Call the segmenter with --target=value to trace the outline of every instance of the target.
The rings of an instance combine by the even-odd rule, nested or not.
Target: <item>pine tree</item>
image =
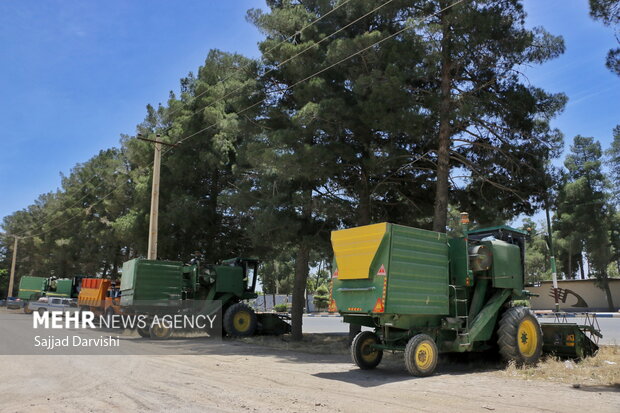
[[[601,288],[605,291],[610,310],[614,308],[613,300],[609,289],[607,268],[611,260],[610,218],[608,204],[607,183],[601,167],[602,163],[601,159],[602,153],[600,143],[589,137],[576,136],[571,147],[571,153],[566,157],[565,164],[567,171],[564,184],[559,192],[556,216],[556,227],[562,238],[577,242],[583,249],[579,254],[586,253],[595,276]]]
[[[617,28],[620,27],[620,0],[589,0],[590,8],[590,14],[592,18],[602,21],[604,25],[614,27],[617,41],[620,45],[620,35]],[[609,50],[606,60],[606,65],[609,70],[620,76],[620,47]]]

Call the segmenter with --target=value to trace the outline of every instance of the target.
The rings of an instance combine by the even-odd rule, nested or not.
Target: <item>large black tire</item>
[[[44,315],[46,313],[46,309],[45,309],[41,307],[38,309],[38,313],[41,315]]]
[[[535,316],[529,308],[519,306],[510,308],[504,312],[499,323],[498,338],[499,351],[503,359],[507,361],[513,361],[518,365],[528,365],[535,364],[541,356],[543,343],[542,330],[538,321]]]
[[[370,331],[362,331],[355,336],[351,345],[351,354],[353,362],[360,368],[366,370],[373,369],[379,365],[383,356],[383,350],[371,348],[372,344],[379,344],[380,342],[379,337],[374,333]]]
[[[137,333],[143,338],[150,338],[150,334],[149,329],[148,327],[144,328],[137,327]]]
[[[251,307],[244,303],[236,303],[228,308],[224,314],[223,323],[224,329],[228,335],[235,337],[245,337],[254,335],[257,325],[257,316]]]
[[[151,324],[149,331],[150,338],[153,340],[163,340],[167,339],[171,337],[173,332],[173,328],[171,326],[167,326],[163,324]]]
[[[439,356],[438,349],[433,339],[429,336],[425,334],[418,334],[411,338],[406,345],[404,358],[406,367],[410,374],[420,377],[423,377],[432,375],[437,365]]]

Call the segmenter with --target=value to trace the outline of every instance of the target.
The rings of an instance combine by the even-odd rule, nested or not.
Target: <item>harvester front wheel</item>
[[[404,358],[406,367],[410,374],[421,377],[432,375],[437,365],[439,352],[433,339],[429,336],[425,334],[418,334],[411,338],[406,345]]]
[[[354,363],[360,368],[366,370],[373,369],[379,365],[382,359],[383,351],[372,347],[374,345],[380,343],[379,337],[374,333],[370,331],[362,331],[356,335],[351,345],[351,355]]]
[[[257,325],[257,316],[251,307],[244,303],[236,303],[228,308],[224,314],[223,323],[224,328],[227,334],[234,337],[245,337],[253,335]]]
[[[529,308],[520,306],[513,307],[504,312],[499,323],[498,336],[498,342],[501,356],[507,361],[513,361],[520,365],[527,364],[525,365],[535,364],[539,359],[541,355],[543,342],[542,337],[542,330],[538,321],[535,316]]]

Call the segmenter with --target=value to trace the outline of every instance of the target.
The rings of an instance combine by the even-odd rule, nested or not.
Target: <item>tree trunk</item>
[[[612,312],[615,312],[615,307],[613,302],[613,298],[609,285],[609,281],[607,273],[603,273],[599,279],[601,284],[601,288],[605,291],[608,305],[608,310]]]
[[[298,247],[295,264],[295,275],[293,289],[291,317],[292,327],[292,338],[294,341],[298,341],[302,340],[303,336],[302,330],[304,305],[305,301],[304,296],[307,280],[308,273],[309,253],[310,250],[307,244],[307,241],[302,239]]]
[[[579,268],[580,266],[580,271],[581,279],[584,280],[585,278],[584,265],[583,256],[583,252],[581,252],[580,255],[580,263]]]
[[[359,198],[359,202],[357,208],[357,219],[356,221],[358,226],[369,225],[371,222],[371,196],[369,188],[369,183],[366,175],[364,171],[362,171],[362,184],[360,189]]]
[[[569,250],[568,257],[569,257],[568,264],[568,272],[570,280],[575,278],[573,274],[572,265],[573,258],[572,251],[572,241],[569,241]]]
[[[438,139],[437,162],[436,191],[435,195],[434,210],[433,230],[439,232],[446,232],[448,203],[449,197],[450,149],[450,141],[452,133],[452,129],[450,124],[451,116],[451,87],[452,83],[451,72],[452,62],[450,48],[450,29],[446,17],[448,10],[441,14],[442,33],[441,48],[442,61],[440,87],[439,130]],[[442,2],[440,7],[446,7]]]
[[[209,199],[206,212],[210,222],[210,228],[207,229],[208,238],[207,242],[208,250],[212,253],[217,250],[217,245],[218,243],[216,238],[219,233],[219,226],[218,203],[220,189],[219,185],[220,177],[219,169],[215,168],[212,178],[209,190]]]
[[[364,175],[364,182],[363,182],[360,194],[360,200],[357,211],[358,212],[357,225],[361,226],[365,225],[369,225],[371,222],[371,202],[370,198],[369,185],[367,180]],[[351,344],[356,335],[361,331],[361,325],[349,323],[349,335],[348,340],[349,344]]]

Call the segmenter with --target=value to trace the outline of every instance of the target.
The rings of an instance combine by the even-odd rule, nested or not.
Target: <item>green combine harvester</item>
[[[379,365],[384,351],[404,351],[406,368],[414,376],[427,376],[433,373],[437,365],[439,353],[477,352],[491,350],[499,351],[504,359],[521,364],[532,364],[538,360],[543,350],[567,357],[584,357],[594,354],[599,347],[586,336],[585,331],[601,336],[599,332],[590,327],[564,323],[540,324],[532,311],[526,306],[531,295],[524,287],[524,261],[526,232],[505,226],[469,231],[463,228],[468,236],[449,238],[446,234],[387,223],[382,223],[331,232],[334,255],[334,269],[330,310],[340,312],[345,322],[374,329],[360,332],[353,340],[351,350],[353,360],[361,369],[371,369]],[[469,219],[464,215],[465,226]]]
[[[79,288],[82,277],[76,277],[72,279],[58,279],[54,277],[43,278],[45,277],[22,276],[20,279],[17,298],[24,302],[24,312],[29,314],[28,302],[35,301],[44,296],[55,297],[76,298],[79,292]]]
[[[48,278],[27,276],[20,277],[20,279],[17,298],[21,300],[28,301],[35,301],[39,298],[43,296],[47,288],[49,282]]]
[[[221,265],[202,265],[196,259],[188,266],[180,262],[140,259],[135,259],[125,262],[123,266],[121,282],[121,306],[123,314],[140,314],[151,316],[168,314],[172,312],[198,314],[213,314],[221,310],[223,315],[222,321],[224,332],[231,336],[242,337],[257,334],[268,334],[279,335],[289,333],[291,328],[286,315],[271,313],[257,313],[243,301],[257,298],[255,291],[258,273],[258,260],[253,259],[236,258],[224,261]],[[147,330],[138,329],[139,335],[155,339],[164,339],[172,336],[173,330],[163,326],[153,325]]]

